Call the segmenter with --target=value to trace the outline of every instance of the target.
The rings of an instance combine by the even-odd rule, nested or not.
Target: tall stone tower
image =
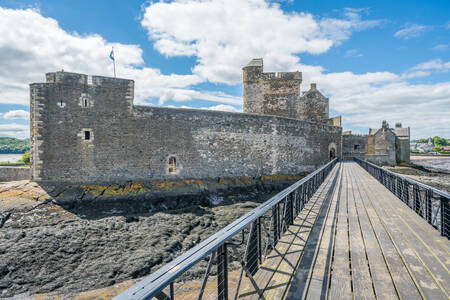
[[[297,113],[297,101],[300,91],[300,86],[302,79],[302,73],[297,71],[295,72],[280,72],[276,73],[272,72],[266,73],[263,72],[263,58],[258,58],[252,60],[248,65],[243,68],[243,81],[244,113],[250,113],[281,116],[283,117],[298,118]]]

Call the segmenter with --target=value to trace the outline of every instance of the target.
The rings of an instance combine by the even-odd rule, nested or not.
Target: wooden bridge
[[[242,244],[247,241],[242,260],[240,272],[228,270],[230,247],[238,248],[239,243],[219,240],[220,235],[203,245],[204,248],[215,243],[219,244],[212,253],[202,283],[194,293],[188,292],[169,275],[166,282],[158,283],[161,277],[151,276],[118,298],[123,299],[150,299],[154,296],[160,299],[238,299],[442,299],[450,299],[450,243],[448,237],[448,200],[444,199],[446,194],[439,191],[440,203],[433,200],[437,197],[427,190],[421,190],[418,185],[371,167],[373,172],[380,172],[378,180],[356,162],[342,162],[333,164],[322,176],[322,180],[311,179],[311,185],[306,181],[282,196],[283,200],[269,210],[255,213],[242,231]],[[164,271],[167,275],[173,270],[179,271],[181,266],[194,256],[187,255],[178,262]],[[214,263],[217,267],[217,276],[210,271]],[[152,288],[159,283],[159,290]],[[199,261],[194,259],[191,265]],[[239,230],[234,238],[239,237]],[[289,219],[289,212],[293,212]]]

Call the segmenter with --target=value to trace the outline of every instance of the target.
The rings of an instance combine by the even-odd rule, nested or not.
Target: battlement
[[[302,73],[298,71],[292,72],[263,72],[263,58],[256,58],[251,61],[243,68],[244,76],[244,82],[248,81],[269,80],[290,80],[299,81],[299,85],[302,80]]]
[[[122,83],[129,84],[132,82],[134,86],[134,81],[129,79],[125,79],[112,77],[100,76],[90,76],[85,74],[69,72],[62,71],[52,72],[46,73],[46,83],[55,83],[74,84],[78,84],[107,85],[118,84]]]

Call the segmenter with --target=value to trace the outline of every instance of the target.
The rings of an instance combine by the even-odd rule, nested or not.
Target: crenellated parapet
[[[300,92],[300,85],[302,81],[302,73],[297,71],[295,72],[263,72],[263,58],[258,58],[251,61],[247,66],[243,68],[243,78],[244,112],[251,113],[269,115],[274,115],[293,118],[297,118],[297,99]]]

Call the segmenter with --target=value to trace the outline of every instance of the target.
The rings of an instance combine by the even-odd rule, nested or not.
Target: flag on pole
[[[114,51],[113,46],[109,56],[110,58],[113,62],[114,73],[114,77],[116,77],[115,62]]]

